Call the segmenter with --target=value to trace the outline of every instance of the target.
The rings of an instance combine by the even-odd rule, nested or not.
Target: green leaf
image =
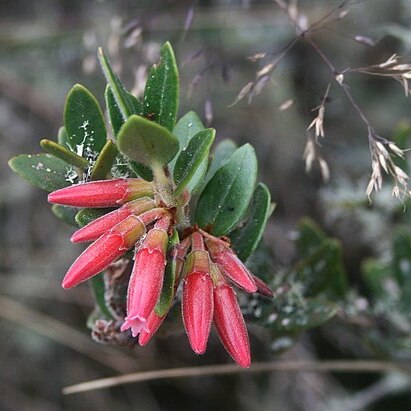
[[[105,99],[111,125],[113,131],[114,137],[117,137],[122,125],[124,124],[125,120],[124,116],[120,110],[115,98],[112,90],[109,84],[108,84],[105,91]],[[142,103],[135,97],[132,94],[125,91],[126,96],[127,95],[133,109],[133,114],[142,115]]]
[[[172,132],[175,125],[178,108],[179,79],[177,66],[173,50],[169,42],[166,42],[162,47],[160,53],[160,59],[158,63],[152,67],[149,73],[144,93],[143,108],[143,113],[144,117],[149,118]]]
[[[180,243],[179,242],[178,232],[174,229],[173,235],[169,238],[167,254],[168,254],[167,263],[165,271],[163,285],[159,300],[158,301],[155,308],[156,314],[161,317],[167,314],[174,296],[175,281],[177,261],[175,255],[173,255],[173,248]]]
[[[133,114],[141,115],[142,117],[143,113],[143,103],[136,97],[132,94],[129,92],[127,92],[129,99],[133,108]]]
[[[77,176],[71,176],[71,167],[64,161],[49,154],[41,153],[43,154],[24,155],[19,155],[11,159],[8,163],[12,170],[36,186],[42,189],[50,192],[71,185]]]
[[[306,299],[303,304],[284,304],[276,310],[273,317],[268,316],[267,326],[277,334],[301,332],[301,331],[317,327],[328,321],[330,319],[337,313],[338,307],[336,304],[326,300],[320,299]]]
[[[102,49],[100,47],[98,50],[98,58],[100,62],[103,72],[108,83],[111,88],[111,90],[118,108],[124,120],[127,120],[131,115],[136,114],[135,109],[135,103],[130,97],[130,95],[117,75],[113,71],[109,62],[107,58],[104,54]]]
[[[208,158],[208,154],[215,137],[215,129],[207,129],[198,132],[189,142],[185,150],[182,151],[178,157],[174,169],[174,179],[176,186],[176,194],[179,194],[191,180],[203,162],[203,160]]]
[[[202,193],[199,199],[196,211],[196,221],[199,226],[210,231],[213,235],[218,236],[226,235],[239,221],[247,209],[253,194],[257,173],[257,161],[253,147],[247,144],[236,150],[227,162],[219,169],[208,183]]]
[[[204,130],[205,128],[201,120],[198,115],[194,111],[190,111],[180,118],[173,130],[173,134],[178,138],[180,146],[180,152],[185,149],[192,138],[200,131]]]
[[[59,128],[57,137],[57,141],[59,145],[66,147],[64,148],[69,148],[69,142],[67,132],[65,128],[63,126]]]
[[[212,157],[210,166],[207,173],[205,180],[208,181],[213,177],[215,173],[231,156],[235,152],[238,147],[237,147],[236,143],[229,139],[223,139],[217,146]]]
[[[122,127],[118,136],[118,147],[121,152],[130,158],[146,166],[152,166],[165,165],[174,157],[178,150],[179,144],[177,138],[172,135],[167,129],[151,121],[136,115],[132,115]]]
[[[153,179],[152,173],[150,169],[142,165],[125,158],[121,153],[118,153],[115,160],[116,162],[115,169],[116,175],[120,174],[122,176],[131,177],[135,177],[139,176],[148,181],[152,181]],[[125,121],[122,114],[119,110],[113,94],[109,85],[106,86],[105,96],[108,113],[114,136],[117,137],[118,133]]]
[[[183,116],[177,123],[173,130],[173,134],[179,139],[179,151],[175,158],[170,162],[169,167],[173,172],[177,159],[182,151],[186,149],[189,142],[197,133],[205,129],[200,119],[196,113],[192,111],[190,111]],[[187,186],[190,193],[197,192],[200,186],[204,185],[204,176],[207,170],[208,164],[208,156],[206,156],[200,164]]]
[[[53,204],[51,208],[54,215],[65,222],[70,225],[74,226],[78,225],[76,223],[75,217],[78,211],[77,209],[71,207],[67,207],[55,204]]]
[[[108,319],[113,319],[113,316],[110,311],[106,305],[105,298],[105,291],[104,274],[100,273],[90,279],[90,282],[94,298],[97,306],[100,311],[100,313]]]
[[[153,174],[150,168],[144,165],[132,160],[129,160],[129,165],[133,172],[135,173],[140,177],[147,181],[153,181]]]
[[[253,198],[249,207],[245,223],[239,228],[233,231],[230,236],[232,247],[242,261],[246,261],[255,250],[261,239],[268,219],[274,209],[271,203],[271,198],[269,190],[263,183],[259,183],[254,191]]]
[[[44,139],[40,141],[40,145],[46,152],[55,156],[59,158],[67,163],[79,168],[83,169],[88,167],[89,163],[85,158],[79,156],[75,153],[69,150],[63,146],[51,140]]]
[[[118,106],[111,88],[109,84],[107,84],[105,92],[105,100],[108,113],[109,120],[113,131],[114,137],[117,137],[118,133],[125,121],[123,115]]]
[[[114,210],[114,208],[100,208],[96,209],[90,208],[84,208],[77,212],[76,217],[75,215],[75,220],[78,225],[78,226],[82,227],[86,225],[92,221]]]
[[[108,176],[118,154],[118,150],[116,145],[109,139],[98,156],[92,170],[91,179],[94,180],[99,180],[106,179]]]
[[[94,160],[105,144],[107,140],[107,134],[102,111],[96,99],[86,88],[78,84],[72,88],[67,96],[64,113],[64,122],[68,137],[68,142],[72,151],[85,158],[90,158]]]

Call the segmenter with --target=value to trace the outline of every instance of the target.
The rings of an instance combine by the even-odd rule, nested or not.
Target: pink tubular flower
[[[138,178],[130,178],[128,179],[119,179],[95,181],[86,183],[81,183],[57,190],[49,194],[48,201],[52,203],[76,207],[102,208],[107,207],[114,207],[144,196],[153,197],[153,188],[151,183]]]
[[[148,234],[144,242],[135,255],[135,261],[128,287],[127,304],[127,316],[121,328],[121,332],[131,328],[133,337],[136,337],[142,330],[149,332],[147,321],[150,314],[153,310],[159,298],[162,286],[166,260],[166,250],[168,239],[167,232],[163,229],[153,228]]]
[[[214,287],[214,322],[222,343],[227,351],[237,363],[239,365],[244,368],[248,368],[251,363],[250,347],[248,335],[244,320],[233,289],[227,283],[221,282]]]
[[[102,271],[134,245],[134,244],[145,232],[145,226],[139,218],[133,215],[128,217],[119,223],[93,243],[76,259],[66,274],[63,280],[63,288],[71,288],[92,277]]]
[[[222,244],[209,240],[205,243],[209,251],[212,259],[220,268],[227,277],[237,285],[246,291],[252,293],[257,291],[257,286],[252,275],[237,256],[234,251]]]
[[[144,197],[125,204],[124,206],[100,217],[75,232],[71,238],[71,242],[80,242],[93,241],[99,238],[103,234],[109,230],[114,226],[126,218],[131,215],[138,215],[155,207],[155,201],[147,197]]]
[[[146,328],[141,331],[139,335],[138,342],[140,346],[143,346],[147,344],[151,339],[161,325],[165,318],[166,318],[167,314],[166,314],[162,317],[156,314],[155,310],[153,310],[148,317],[146,323]]]
[[[185,269],[186,277],[183,284],[182,311],[183,321],[190,344],[194,352],[201,355],[205,352],[211,327],[213,312],[213,284],[210,275],[209,256],[206,251],[197,249],[192,251],[187,258]]]

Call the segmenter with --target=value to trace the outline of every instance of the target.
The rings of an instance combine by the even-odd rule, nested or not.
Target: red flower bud
[[[95,181],[86,183],[81,183],[57,190],[49,194],[48,199],[49,202],[68,206],[97,208],[106,207],[114,207],[144,196],[152,197],[153,193],[153,188],[151,183],[138,178],[131,178],[129,179],[119,179]]]
[[[66,274],[63,280],[63,288],[71,288],[92,277],[102,271],[134,245],[138,238],[144,234],[145,230],[145,226],[137,216],[130,216],[119,223],[93,243],[76,259]]]
[[[214,289],[214,322],[222,343],[227,351],[237,363],[239,365],[244,368],[248,368],[251,363],[251,359],[249,341],[248,335],[244,320],[233,289],[228,284],[220,283]]]
[[[214,262],[218,264],[221,269],[226,276],[237,285],[250,293],[257,291],[257,287],[251,274],[234,252],[233,250],[219,243],[208,240],[206,243],[207,247],[210,252],[211,257]]]
[[[182,311],[183,320],[186,332],[191,346],[194,352],[201,355],[205,352],[211,327],[213,312],[213,284],[210,276],[209,257],[207,251],[195,250],[190,253],[187,259],[185,270],[188,274],[185,279],[183,284]]]
[[[108,231],[114,226],[126,218],[131,215],[138,215],[155,207],[155,201],[144,196],[143,198],[135,200],[126,204],[120,208],[104,215],[102,217],[98,218],[75,232],[71,238],[71,242],[80,242],[93,241],[99,238],[103,234]]]
[[[257,292],[262,295],[270,298],[274,297],[274,293],[266,283],[256,276],[253,275],[253,278],[255,283],[257,287]]]
[[[131,328],[133,337],[135,337],[143,330],[150,332],[146,321],[153,310],[160,296],[166,262],[166,251],[168,239],[167,232],[161,229],[153,228],[148,234],[140,249],[135,253],[135,261],[128,287],[127,304],[127,316],[121,328],[121,332]]]
[[[153,310],[148,317],[146,323],[146,328],[141,331],[139,335],[138,342],[140,346],[143,346],[147,344],[151,339],[163,322],[166,317],[166,314],[162,317],[158,316],[155,311],[156,310]]]

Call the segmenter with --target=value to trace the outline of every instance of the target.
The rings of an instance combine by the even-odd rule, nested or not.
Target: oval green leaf
[[[259,243],[262,237],[268,219],[275,207],[271,204],[271,198],[269,190],[263,183],[259,183],[255,189],[251,203],[248,210],[245,223],[230,234],[232,245],[238,256],[242,261],[246,261],[255,250]]]
[[[42,189],[50,192],[73,184],[77,178],[77,175],[71,166],[62,160],[49,154],[42,153],[42,154],[25,155],[25,154],[14,157],[8,163],[12,170],[36,186]]]
[[[105,144],[107,140],[107,134],[102,111],[96,99],[86,88],[81,85],[77,84],[70,91],[67,97],[64,112],[64,122],[68,137],[68,142],[70,149],[80,156],[94,160]]]
[[[179,87],[179,79],[178,70],[173,50],[169,42],[166,42],[162,47],[160,53],[160,59],[158,63],[152,67],[149,73],[144,92],[143,107],[143,115],[161,125],[170,131],[172,131],[175,125],[178,109]]]
[[[194,112],[190,111],[180,118],[173,130],[173,134],[178,138],[180,146],[180,152],[187,147],[190,140],[200,131],[204,130],[205,128],[198,115]]]
[[[205,180],[207,182],[213,177],[215,173],[230,157],[234,153],[238,147],[235,142],[229,139],[224,139],[217,145],[212,157],[210,165]]]
[[[170,162],[169,166],[172,172],[180,153],[185,149],[192,138],[199,132],[205,129],[204,126],[196,112],[190,111],[183,116],[177,123],[173,130],[173,134],[178,138],[180,146],[179,152],[174,159]],[[191,194],[198,191],[200,187],[204,185],[204,176],[207,170],[208,164],[208,157],[205,157],[188,183],[187,188]]]
[[[146,166],[152,166],[165,165],[174,157],[178,150],[179,146],[177,138],[170,133],[167,129],[151,121],[136,115],[132,115],[126,122],[121,129],[118,136],[118,147],[121,152],[130,158]]]
[[[187,146],[180,154],[177,159],[174,169],[174,179],[176,186],[176,195],[180,194],[194,176],[196,172],[203,162],[203,160],[208,158],[209,151],[215,137],[215,129],[207,129],[198,132],[189,142]]]
[[[257,161],[254,149],[251,145],[245,144],[234,152],[227,162],[219,169],[208,183],[202,193],[199,199],[196,211],[196,221],[199,226],[210,231],[213,235],[220,236],[225,235],[234,228],[246,211],[252,197],[257,175]]]
[[[92,170],[91,177],[92,180],[102,180],[107,178],[115,161],[118,154],[118,150],[116,145],[110,140],[108,140],[97,158]]]

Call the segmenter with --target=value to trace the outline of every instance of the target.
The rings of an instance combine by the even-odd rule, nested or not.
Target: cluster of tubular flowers
[[[128,285],[127,300],[127,314],[120,331],[131,329],[132,337],[137,337],[140,345],[146,345],[168,315],[159,316],[155,309],[161,293],[167,263],[175,263],[175,280],[174,294],[182,282],[182,316],[189,342],[194,352],[201,355],[205,352],[211,328],[213,322],[226,350],[241,367],[249,367],[251,360],[248,334],[243,317],[230,281],[248,293],[258,292],[267,296],[272,296],[271,290],[259,279],[251,274],[232,250],[225,239],[217,238],[196,227],[184,230],[188,234],[170,250],[168,249],[169,237],[175,225],[172,209],[168,209],[155,200],[153,185],[145,180],[131,178],[89,182],[75,185],[55,191],[48,196],[49,202],[74,207],[119,207],[77,230],[70,239],[74,242],[92,242],[70,267],[63,280],[63,288],[71,288],[101,272],[134,246],[134,263]]]

